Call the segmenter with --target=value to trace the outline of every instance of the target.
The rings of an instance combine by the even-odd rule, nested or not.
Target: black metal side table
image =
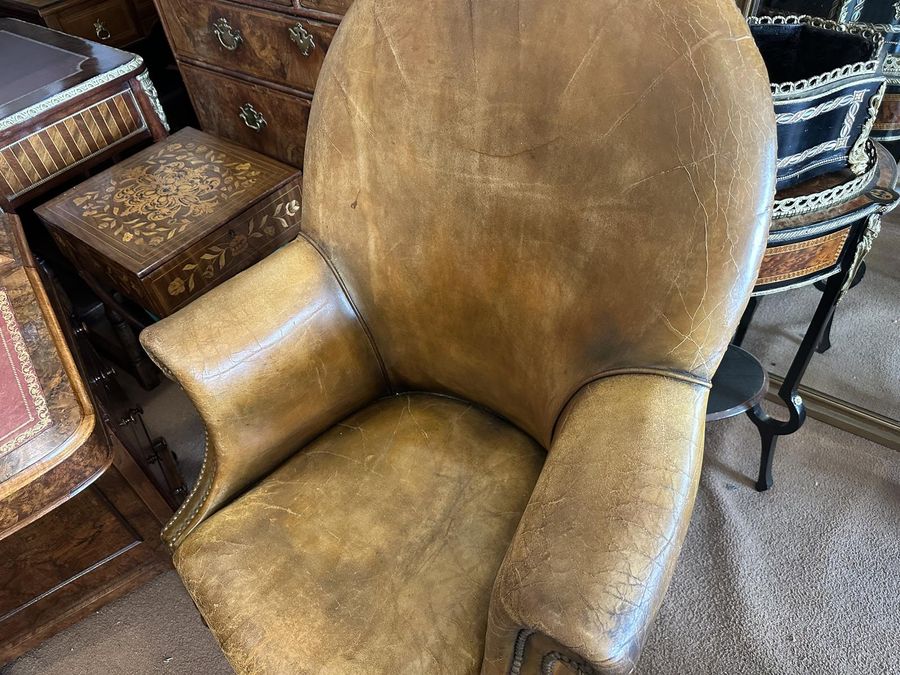
[[[763,492],[773,485],[772,464],[777,438],[796,432],[805,422],[806,410],[798,388],[813,355],[826,339],[837,304],[858,277],[865,257],[879,232],[882,215],[896,207],[898,195],[894,190],[898,174],[897,163],[887,150],[875,142],[870,149],[873,162],[864,179],[838,174],[822,176],[778,194],[766,252],[754,291],[731,345],[740,346],[763,296],[815,283],[824,292],[777,395],[787,408],[789,416],[784,420],[768,415],[760,400],[745,410],[761,436],[761,460],[756,489]],[[718,394],[715,377],[711,400]]]

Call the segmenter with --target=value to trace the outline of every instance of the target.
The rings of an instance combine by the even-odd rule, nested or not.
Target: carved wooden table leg
[[[144,389],[151,390],[159,384],[159,373],[143,352],[133,329],[118,310],[116,305],[109,303],[104,303],[106,314],[133,372]],[[117,293],[112,296],[117,300],[116,304],[120,304],[122,300]]]

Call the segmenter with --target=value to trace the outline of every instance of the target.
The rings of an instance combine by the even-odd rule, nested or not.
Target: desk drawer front
[[[72,35],[114,46],[125,46],[139,39],[143,35],[129,4],[126,0],[90,0],[90,1],[65,8],[54,16],[59,29]]]
[[[178,55],[309,92],[313,91],[326,52],[336,30],[336,26],[284,14],[221,2],[198,2],[194,0],[163,0],[169,26],[169,34]]]
[[[341,15],[345,14],[352,4],[353,0],[300,0],[300,5],[305,8],[327,12]]]
[[[124,91],[55,122],[0,149],[0,190],[10,201],[88,159],[101,153],[126,138],[143,131],[147,128],[133,95],[130,91]]]
[[[797,280],[823,273],[837,264],[850,230],[850,226],[841,230],[805,241],[781,246],[767,248],[756,284],[757,291],[764,286],[791,280]]]
[[[200,68],[182,64],[182,73],[203,131],[228,139],[297,167],[302,167],[310,104],[309,100],[279,92],[265,87]]]

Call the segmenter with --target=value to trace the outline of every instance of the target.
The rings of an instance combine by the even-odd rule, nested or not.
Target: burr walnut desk
[[[86,169],[136,144],[162,138],[167,134],[166,120],[141,58],[126,52],[21,21],[0,18],[0,62],[4,71],[0,83],[0,207],[7,211],[14,210]]]
[[[167,567],[160,551],[159,530],[172,511],[132,459],[114,439],[107,438],[51,306],[40,277],[29,254],[17,219],[0,211],[0,401],[4,413],[0,417],[0,666]]]

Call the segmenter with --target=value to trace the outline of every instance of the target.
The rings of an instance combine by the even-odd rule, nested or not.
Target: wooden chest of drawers
[[[58,245],[77,268],[105,286],[119,291],[159,317],[168,315],[296,237],[299,230],[301,188],[298,170],[229,142],[186,128],[95,176],[37,208],[36,213],[49,227]]]
[[[202,127],[205,131],[230,139],[295,166],[302,167],[306,128],[311,100],[321,66],[338,24],[353,0],[213,0],[206,2],[191,0],[156,0],[158,9]]]

